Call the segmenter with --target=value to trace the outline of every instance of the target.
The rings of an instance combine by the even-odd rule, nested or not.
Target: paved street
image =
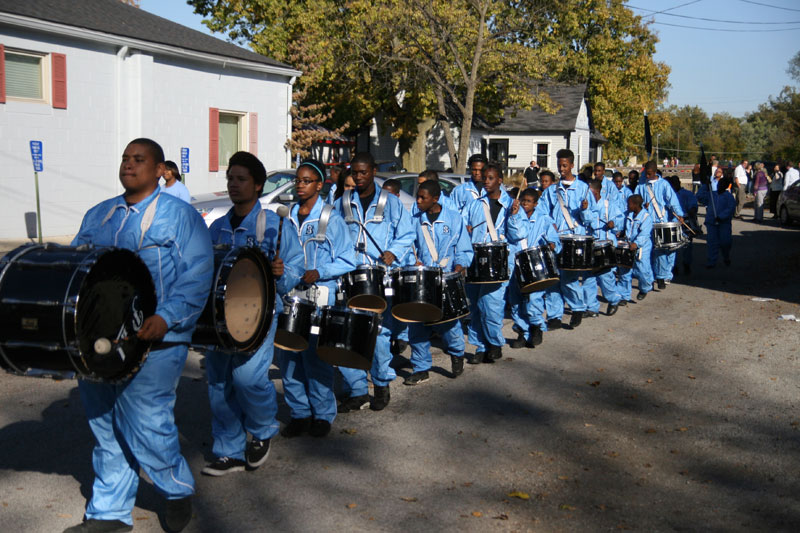
[[[392,386],[392,402],[384,412],[363,411],[339,416],[328,439],[275,437],[269,461],[257,471],[210,479],[198,473],[210,456],[211,434],[206,386],[198,355],[192,353],[179,387],[176,414],[183,450],[196,476],[195,517],[186,531],[588,531],[626,529],[642,531],[799,531],[800,522],[800,322],[777,320],[782,313],[800,316],[800,225],[783,230],[773,221],[760,225],[734,220],[733,266],[704,270],[705,242],[695,243],[694,276],[679,276],[666,290],[623,308],[615,316],[586,319],[577,330],[546,333],[543,345],[535,349],[505,350],[503,359],[492,365],[469,366],[458,380],[449,378],[449,359],[436,350],[431,380],[413,388],[401,384],[406,367]],[[0,390],[0,531],[53,532],[79,522],[91,489],[91,438],[74,381],[58,382],[1,374]],[[157,514],[163,502],[149,483],[141,483],[134,515],[136,532],[160,531]],[[281,402],[280,420],[288,421],[287,407]],[[280,394],[280,380],[274,367],[271,375]],[[513,337],[507,320],[506,338]]]

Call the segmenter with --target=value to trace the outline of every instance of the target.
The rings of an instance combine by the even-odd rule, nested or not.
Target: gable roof
[[[197,52],[285,69],[292,70],[290,66],[233,44],[192,29],[116,0],[0,0],[0,13],[6,13],[103,33]]]

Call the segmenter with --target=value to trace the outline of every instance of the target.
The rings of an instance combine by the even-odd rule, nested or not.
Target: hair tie
[[[324,181],[325,177],[324,176],[324,172],[315,164],[309,161],[304,161],[306,162],[303,162],[299,165],[298,169],[303,166],[310,166],[317,171],[318,175],[319,175],[321,180]]]

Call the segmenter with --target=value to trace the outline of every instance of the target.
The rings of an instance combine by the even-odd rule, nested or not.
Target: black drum
[[[525,294],[543,290],[558,283],[560,279],[556,256],[548,245],[526,248],[515,255],[516,275],[521,292]]]
[[[490,243],[473,243],[474,256],[473,260],[467,271],[467,283],[475,284],[482,283],[500,283],[509,280],[508,259],[509,255],[508,244],[504,242],[494,242]]]
[[[615,249],[616,260],[619,267],[633,268],[635,263],[637,251],[632,250],[629,242],[619,241]]]
[[[616,254],[614,243],[610,240],[600,240],[593,243],[593,269],[594,273],[599,275],[608,272],[617,265]]]
[[[391,285],[393,293],[392,308],[392,315],[398,320],[405,322],[435,322],[442,319],[442,271],[440,267],[413,266],[398,268],[391,272]]]
[[[318,341],[316,351],[319,358],[332,365],[367,370],[371,369],[378,334],[380,329],[380,316],[374,312],[331,306],[322,306],[320,312],[320,321]]]
[[[562,251],[558,256],[559,268],[563,270],[576,271],[581,271],[592,270],[594,237],[585,235],[567,234],[560,236],[562,247]]]
[[[345,302],[349,308],[381,313],[387,308],[384,279],[386,275],[386,268],[382,265],[372,265],[364,264],[359,266],[354,270],[344,275],[342,286],[345,296]]]
[[[309,338],[312,333],[312,328],[315,324],[316,306],[313,302],[297,297],[286,297],[283,301],[284,305],[282,313],[278,315],[274,345],[285,350],[299,352],[307,349],[309,345]]]
[[[261,249],[256,247],[242,247],[216,246],[214,250],[214,280],[208,301],[198,321],[191,344],[201,349],[212,348],[219,351],[251,354],[261,346],[270,329],[274,312],[276,292],[270,262]]]
[[[425,325],[434,325],[448,322],[462,318],[470,314],[469,301],[467,297],[464,276],[460,273],[454,272],[443,275],[442,308],[442,315],[441,319],[435,322],[431,322]]]
[[[26,245],[9,252],[0,262],[0,366],[14,374],[60,378],[79,377],[102,382],[118,382],[132,377],[144,362],[151,343],[139,340],[136,335],[145,318],[154,314],[157,304],[155,288],[148,268],[133,251],[113,248],[96,248],[88,245],[73,247],[48,244]]]

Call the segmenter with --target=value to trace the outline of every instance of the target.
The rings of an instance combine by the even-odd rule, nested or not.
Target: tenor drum
[[[623,241],[619,241],[615,249],[616,260],[618,265],[619,266],[627,268],[633,268],[636,260],[636,252],[632,250],[629,242]]]
[[[442,316],[440,320],[426,324],[429,325],[434,325],[448,322],[462,318],[470,314],[469,301],[467,297],[464,277],[461,273],[453,272],[443,275],[442,308]]]
[[[657,223],[653,224],[653,244],[656,249],[665,250],[675,250],[683,246],[685,243],[679,222],[666,222],[664,223]]]
[[[134,252],[123,249],[94,247],[86,245],[77,247],[48,244],[26,245],[9,252],[0,262],[0,367],[15,374],[61,378],[79,377],[102,382],[118,382],[132,377],[144,362],[151,343],[137,339],[136,334],[145,319],[154,314],[157,303],[154,285],[148,268]],[[99,348],[101,338],[107,349]],[[95,351],[96,342],[101,353]]]
[[[309,347],[309,338],[312,333],[316,315],[316,306],[313,302],[297,297],[288,297],[283,300],[284,305],[282,313],[278,315],[275,339],[275,345],[285,350],[299,352],[305,350]]]
[[[594,237],[584,235],[570,234],[560,235],[562,246],[562,251],[558,256],[559,268],[563,270],[574,271],[581,271],[592,270],[593,252]]]
[[[214,248],[214,280],[208,300],[192,337],[192,344],[202,349],[210,347],[221,351],[251,354],[261,346],[269,331],[274,313],[276,292],[270,262],[262,251],[256,247],[246,247],[232,248],[225,245]]]
[[[375,347],[380,328],[380,316],[373,312],[354,309],[330,306],[322,306],[320,312],[320,326],[316,353],[321,360],[333,365],[364,370],[369,370],[372,365]]]
[[[384,278],[386,277],[386,268],[382,265],[372,265],[364,264],[359,266],[353,271],[348,273],[343,276],[342,288],[345,295],[345,301],[348,307],[378,313],[382,313],[387,307]]]
[[[516,275],[519,286],[522,293],[529,293],[543,290],[558,283],[560,279],[556,256],[548,245],[528,248],[517,253],[515,257]]]
[[[393,293],[392,314],[396,319],[405,322],[435,322],[442,319],[442,271],[440,267],[413,266],[398,268],[391,272],[391,285]]]
[[[491,243],[473,243],[474,256],[473,260],[467,271],[467,283],[475,284],[484,283],[500,283],[509,280],[508,261],[509,254],[507,242],[493,242]]]
[[[616,254],[614,243],[610,240],[600,240],[593,243],[593,270],[595,274],[603,274],[610,271],[612,269],[617,265]]]

